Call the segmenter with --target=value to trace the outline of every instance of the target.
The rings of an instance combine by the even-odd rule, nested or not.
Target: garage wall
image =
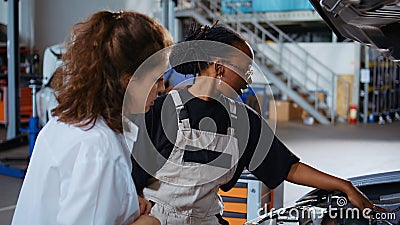
[[[4,1],[0,1],[0,23],[6,24],[7,22],[7,3]]]
[[[71,0],[67,1],[63,0],[21,0],[24,1],[34,1],[33,12],[34,23],[33,27],[34,33],[31,40],[34,39],[34,47],[39,50],[40,57],[43,59],[43,51],[48,47],[63,42],[69,38],[71,27],[76,23],[80,21],[85,20],[93,13],[100,10],[110,10],[114,11],[123,10],[135,10],[153,17],[154,11],[161,10],[156,6],[160,6],[159,0],[89,0],[82,1],[80,0]]]
[[[34,22],[35,21],[31,18],[34,18],[34,7],[35,1],[33,0],[20,0],[19,3],[19,21],[20,41],[21,45],[28,47],[34,46],[34,38],[32,38],[34,34],[33,26]],[[0,1],[0,23],[8,25],[7,24],[9,23],[8,18],[8,3],[4,1]]]
[[[314,42],[316,43],[298,43],[298,45],[307,51],[311,55],[319,60],[323,64],[331,70],[337,75],[345,74],[348,75],[354,75],[353,89],[352,104],[358,105],[358,76],[360,68],[360,44],[355,42],[341,43],[330,43],[326,42],[322,43]],[[274,43],[266,45],[259,45],[259,48],[263,50],[266,55],[271,56],[271,59],[275,61],[278,65],[280,57],[278,53],[282,53],[285,60],[282,61],[282,68],[300,68],[300,70],[290,70],[292,76],[301,82],[305,82],[304,79],[305,77],[301,68],[305,68],[302,61],[295,57],[293,57],[294,54],[300,57],[306,57],[304,52],[299,51],[293,44],[285,43],[286,51],[279,51],[279,45]],[[325,69],[319,65],[314,65],[314,69],[324,76],[325,73],[327,81],[320,80],[319,87],[315,87],[315,85],[309,82],[307,88],[310,90],[330,90],[332,83],[330,82],[331,78],[331,74],[327,74]],[[314,73],[312,70],[307,70],[308,76],[312,78]],[[327,101],[330,105],[331,101],[328,96]]]
[[[20,17],[19,18],[20,24],[19,22],[20,34],[20,42],[24,44],[28,47],[30,48],[34,48],[35,44],[34,33],[34,25],[35,19],[31,19],[35,17],[34,11],[35,7],[35,1],[33,0],[20,0],[19,13]]]
[[[134,10],[153,16],[154,12],[159,10],[160,0],[149,0],[145,1],[137,0],[72,0],[67,1],[63,0],[20,0],[20,19],[20,39],[23,44],[28,47],[33,47],[39,50],[39,53],[43,53],[44,49],[49,46],[65,41],[69,36],[72,25],[79,21],[84,20],[91,14],[100,10]],[[8,24],[8,6],[7,2],[0,0],[0,23]]]
[[[123,10],[134,10],[145,14],[157,19],[161,22],[161,0],[87,0],[83,1],[79,0],[19,0],[20,39],[21,45],[38,50],[41,58],[42,59],[45,48],[63,42],[69,38],[71,27],[78,22],[87,19],[89,15],[100,10],[110,10],[114,11]],[[0,0],[0,23],[8,24],[8,6],[7,2]]]
[[[36,48],[42,51],[47,47],[64,41],[69,37],[71,26],[79,21],[85,20],[91,14],[97,11],[106,9],[109,10],[127,10],[127,9],[139,11],[150,15],[154,9],[154,5],[156,1],[152,0],[151,1],[129,0],[92,0],[88,1],[74,0],[64,1],[66,0],[36,0],[35,9],[35,38]]]

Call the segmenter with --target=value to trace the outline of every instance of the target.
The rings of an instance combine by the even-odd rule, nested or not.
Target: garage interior
[[[10,225],[34,139],[41,126],[33,118],[37,118],[35,100],[31,95],[43,87],[37,81],[44,82],[45,50],[63,43],[69,36],[71,26],[96,11],[104,9],[113,10],[134,10],[155,18],[168,28],[176,42],[182,41],[188,28],[194,22],[204,25],[210,25],[217,20],[243,35],[255,51],[255,62],[259,68],[254,77],[251,89],[244,93],[241,99],[264,117],[275,130],[277,136],[305,163],[338,177],[351,178],[369,175],[394,172],[393,184],[400,190],[400,89],[400,75],[398,46],[383,46],[383,42],[390,39],[367,38],[355,39],[349,34],[344,34],[320,16],[314,2],[327,3],[334,1],[292,0],[186,0],[170,1],[158,0],[142,1],[136,0],[116,1],[102,0],[98,1],[26,0],[8,0],[0,2],[0,98],[0,225]],[[229,224],[241,224],[256,217],[257,210],[267,204],[268,209],[292,206],[302,197],[314,189],[285,182],[272,192],[261,186],[256,192],[258,200],[247,198],[246,203],[238,209],[228,204],[226,218],[232,217]],[[400,10],[400,1],[386,1],[384,5],[374,5],[369,12],[392,9]],[[393,14],[391,24],[395,30],[400,21],[400,14]],[[268,193],[273,193],[268,200],[259,199]],[[19,64],[11,58],[18,53]],[[241,182],[251,184],[244,175]],[[233,196],[222,194],[223,198],[228,199]],[[12,44],[19,36],[19,44]],[[11,53],[12,48],[18,49]]]

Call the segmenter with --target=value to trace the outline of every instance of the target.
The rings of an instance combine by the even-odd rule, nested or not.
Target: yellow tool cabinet
[[[219,191],[224,203],[224,209],[223,218],[229,221],[230,225],[242,225],[247,221],[255,218],[259,216],[260,211],[264,212],[266,206],[268,211],[273,208],[274,196],[274,191],[267,188],[261,181],[257,180],[254,176],[249,173],[244,172],[241,176],[236,185],[231,190],[227,192]]]

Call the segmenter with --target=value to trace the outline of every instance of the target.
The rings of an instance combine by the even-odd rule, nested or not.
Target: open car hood
[[[399,171],[395,171],[380,173],[361,176],[347,179],[352,182],[354,186],[358,187],[361,191],[362,190],[371,200],[382,194],[386,194],[383,192],[400,192],[400,169]],[[295,202],[298,203],[310,201],[317,201],[322,196],[330,192],[319,189],[314,189]],[[398,194],[398,199],[400,202],[400,195]]]
[[[376,48],[386,56],[398,63],[400,62],[400,0],[309,0],[319,14],[338,37],[340,39],[348,38],[365,44],[370,45]]]
[[[348,179],[361,191],[377,206],[384,208],[388,211],[384,217],[380,212],[378,218],[376,212],[370,211],[375,216],[369,217],[356,213],[355,215],[348,212],[354,212],[354,207],[351,203],[347,201],[345,194],[337,191],[328,191],[317,189],[310,192],[298,200],[295,205],[284,208],[274,209],[267,213],[265,213],[256,218],[245,223],[245,225],[265,224],[280,225],[400,225],[400,171],[387,172],[356,177]]]

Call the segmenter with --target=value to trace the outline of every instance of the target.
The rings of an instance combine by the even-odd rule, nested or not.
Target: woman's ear
[[[224,66],[221,64],[217,63],[213,64],[215,65],[215,69],[217,77],[219,76],[222,77],[224,73]]]

